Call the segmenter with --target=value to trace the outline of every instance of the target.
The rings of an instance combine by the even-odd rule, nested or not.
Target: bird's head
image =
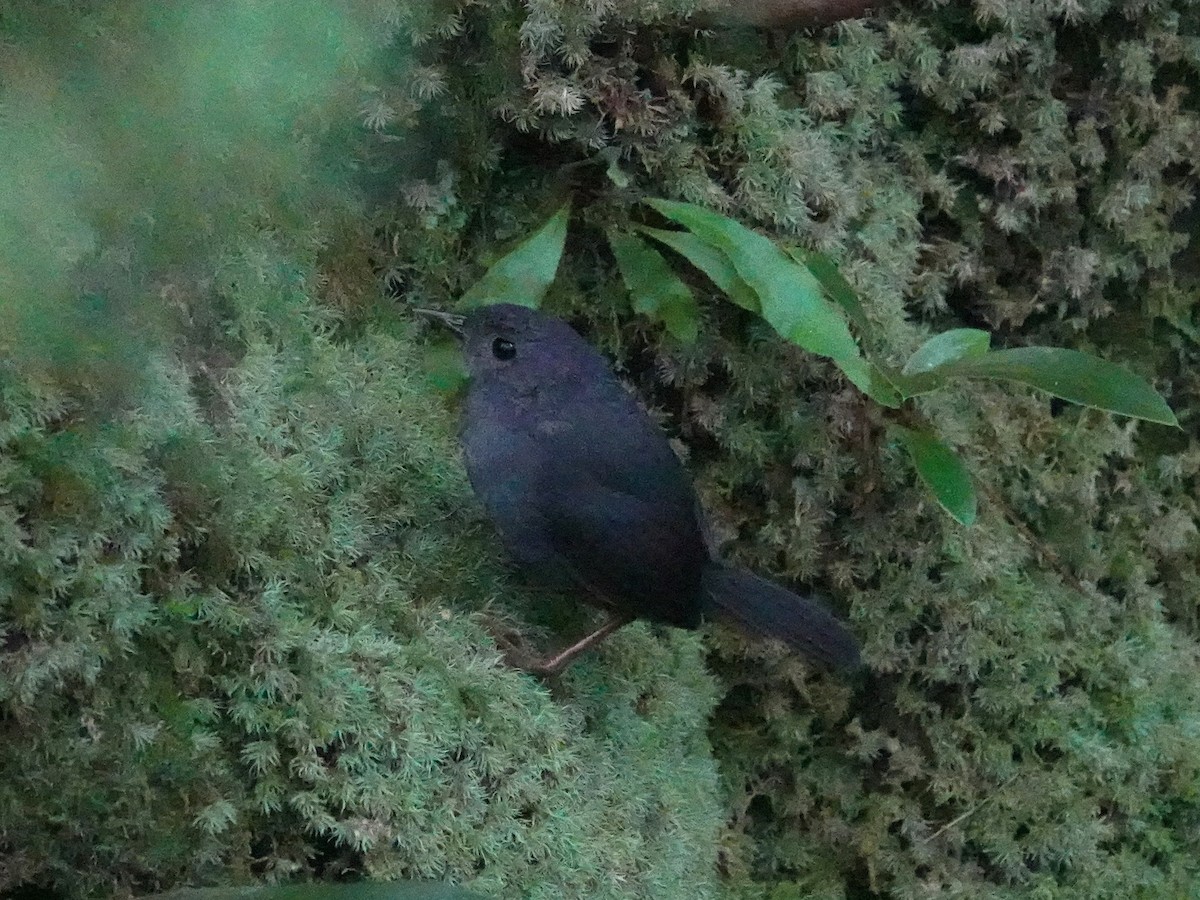
[[[462,316],[421,311],[454,329],[462,341],[467,369],[473,383],[497,381],[516,385],[530,383],[558,383],[607,375],[607,365],[601,356],[567,323],[533,309],[511,304],[496,304],[477,308]]]

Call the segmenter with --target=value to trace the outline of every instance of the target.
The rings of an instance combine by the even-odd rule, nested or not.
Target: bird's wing
[[[551,543],[580,580],[636,615],[693,627],[699,620],[700,571],[709,558],[696,511],[697,506],[690,480],[662,434],[628,395],[624,404],[589,405],[587,418],[539,423],[543,431],[538,442],[542,461],[538,506],[547,524]]]
[[[642,499],[596,481],[581,472],[567,483],[559,483],[539,505],[548,527],[549,542],[580,583],[602,595],[614,607],[629,614],[687,627],[698,625],[701,609],[700,577],[708,557],[704,542],[691,510]]]
[[[549,582],[574,581],[603,596],[607,604],[631,614],[685,626],[698,624],[701,604],[700,573],[708,558],[690,479],[659,429],[611,375],[578,381],[576,391],[560,391],[551,402],[539,393],[489,396],[482,387],[469,396],[463,441],[472,482],[512,554],[531,571]]]

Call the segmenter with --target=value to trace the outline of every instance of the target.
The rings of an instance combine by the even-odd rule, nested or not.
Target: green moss
[[[1193,220],[1200,20],[1190,4],[922,5],[792,38],[723,26],[711,3],[373,3],[265,10],[214,23],[137,2],[32,4],[0,2],[0,176],[20,189],[0,202],[0,669],[0,889],[35,884],[78,895],[309,876],[448,877],[503,896],[960,897],[1179,897],[1194,888],[1200,812],[1197,675],[1197,291]],[[573,318],[613,359],[681,443],[729,556],[825,595],[850,617],[874,672],[848,685],[721,630],[701,637],[630,627],[550,690],[502,665],[492,635],[515,624],[542,642],[565,639],[571,618],[512,578],[472,500],[456,455],[452,410],[425,382],[421,336],[378,297],[380,282],[407,303],[448,303],[572,191],[577,211],[549,308]],[[899,362],[936,329],[986,326],[998,345],[1049,344],[1095,351],[1151,377],[1181,415],[1180,432],[1128,422],[1001,387],[970,385],[920,402],[986,486],[975,529],[956,527],[926,498],[875,409],[822,362],[785,345],[698,280],[701,334],[686,348],[635,316],[599,236],[637,216],[644,194],[704,202],[792,244],[833,254],[861,294],[884,356]],[[699,34],[682,17],[704,6],[720,27]]]
[[[303,350],[255,345],[219,379],[220,415],[196,407],[179,363],[164,359],[134,409],[84,437],[83,427],[57,423],[10,428],[6,485],[41,478],[41,496],[22,504],[22,524],[6,540],[5,756],[0,828],[13,860],[7,883],[47,878],[70,892],[170,884],[178,881],[306,870],[318,851],[371,874],[465,878],[512,895],[623,896],[619,882],[670,895],[682,870],[703,869],[721,805],[704,725],[715,695],[695,638],[655,639],[642,629],[621,637],[607,656],[571,676],[556,703],[536,681],[504,668],[480,616],[485,604],[512,590],[470,500],[446,413],[423,381],[412,342],[373,332],[345,346],[311,332]],[[45,419],[47,405],[6,403],[7,421]]]

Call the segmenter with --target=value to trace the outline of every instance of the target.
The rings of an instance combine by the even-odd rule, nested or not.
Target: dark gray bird
[[[566,323],[525,307],[501,304],[477,309],[464,317],[422,310],[452,327],[461,335],[470,379],[463,418],[462,442],[469,479],[512,557],[537,580],[552,586],[584,591],[589,601],[610,611],[611,619],[600,629],[536,668],[544,672],[559,671],[578,654],[635,617],[685,628],[696,628],[706,616],[730,620],[746,632],[779,639],[813,659],[835,667],[853,667],[860,661],[856,640],[826,608],[751,573],[715,559],[706,543],[700,509],[690,479],[663,434],[613,375],[605,359]]]

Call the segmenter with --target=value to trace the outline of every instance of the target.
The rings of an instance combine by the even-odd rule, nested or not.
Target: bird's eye
[[[498,337],[493,340],[492,349],[493,355],[498,359],[504,361],[510,360],[516,356],[516,348],[513,342],[501,337]]]

